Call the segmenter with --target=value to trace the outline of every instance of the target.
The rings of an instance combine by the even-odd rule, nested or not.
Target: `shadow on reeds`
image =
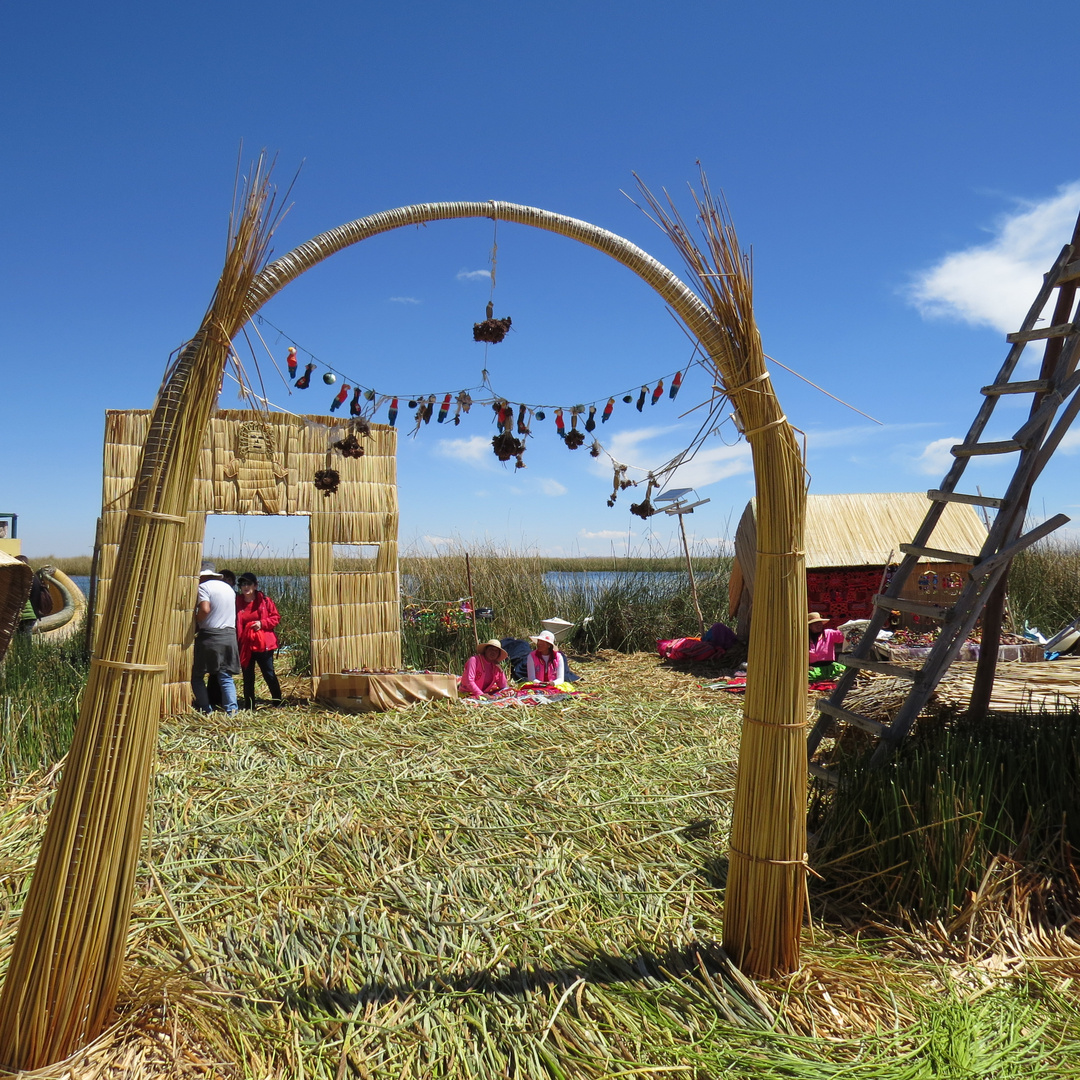
[[[970,932],[984,916],[1002,917],[1029,928],[1059,930],[1080,937],[1080,880],[1075,859],[1080,840],[1080,712],[994,714],[977,724],[962,713],[925,721],[882,769],[869,768],[869,747],[840,757],[838,788],[814,787],[809,827],[817,836],[811,862],[817,875],[811,894],[825,909],[857,921],[893,918],[916,924],[939,923],[950,933]]]
[[[672,983],[692,980],[702,988],[726,1021],[740,1027],[770,1028],[777,1018],[746,977],[739,972],[718,943],[700,942],[655,953],[648,950],[625,956],[602,952],[581,962],[548,968],[513,968],[497,974],[487,968],[453,975],[439,974],[400,984],[373,980],[352,991],[328,986],[306,985],[282,993],[282,1003],[306,1015],[353,1015],[359,1007],[407,1000],[426,994],[477,994],[500,999],[523,999],[542,993],[566,993],[580,984],[610,986]]]

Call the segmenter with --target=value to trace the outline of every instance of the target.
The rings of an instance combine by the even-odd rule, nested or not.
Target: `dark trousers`
[[[251,657],[251,662],[242,668],[244,700],[243,705],[247,708],[253,708],[255,700],[255,668],[257,663],[260,670],[273,704],[280,704],[282,699],[280,684],[275,672],[273,662],[274,650],[262,652],[252,652]]]

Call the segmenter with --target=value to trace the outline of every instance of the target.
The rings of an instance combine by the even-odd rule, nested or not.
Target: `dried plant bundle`
[[[805,515],[805,470],[798,443],[772,388],[753,314],[751,261],[741,250],[725,203],[714,198],[702,172],[702,192],[694,195],[703,247],[699,247],[669,197],[664,206],[641,184],[641,191],[658,223],[675,245],[718,324],[726,330],[722,349],[708,348],[722,386],[734,406],[737,422],[752,448],[757,502],[756,604],[764,615],[752,622],[743,728],[730,842],[730,864],[725,902],[724,947],[744,970],[763,977],[789,972],[798,967],[805,896],[807,645],[804,537]]]

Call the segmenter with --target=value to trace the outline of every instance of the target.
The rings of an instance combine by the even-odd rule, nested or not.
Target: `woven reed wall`
[[[366,455],[348,460],[330,445],[349,431],[350,419],[221,409],[211,418],[183,534],[180,571],[170,609],[162,614],[172,622],[162,715],[184,711],[191,704],[190,675],[194,607],[207,513],[264,515],[268,513],[309,516],[311,547],[312,669],[315,676],[351,667],[396,668],[400,667],[400,619],[397,554],[396,429],[372,424],[370,437],[361,439]],[[113,574],[124,517],[150,416],[146,410],[109,411],[105,423],[102,527],[96,611],[101,613]],[[378,543],[380,552],[372,572],[336,575],[332,570],[333,543]],[[325,497],[313,487],[314,473],[333,467],[342,477],[337,493]],[[265,426],[266,431],[243,428],[253,423]]]

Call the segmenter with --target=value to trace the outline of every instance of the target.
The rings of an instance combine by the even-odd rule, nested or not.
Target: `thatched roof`
[[[900,561],[900,543],[911,543],[930,506],[925,492],[828,495],[808,495],[805,546],[807,569],[842,567],[884,567],[892,552],[892,561]],[[976,508],[966,504],[948,503],[929,546],[950,551],[977,554],[985,541],[987,530]],[[755,564],[756,534],[754,503],[753,499],[746,507],[736,533],[735,549],[745,582],[752,587]]]

